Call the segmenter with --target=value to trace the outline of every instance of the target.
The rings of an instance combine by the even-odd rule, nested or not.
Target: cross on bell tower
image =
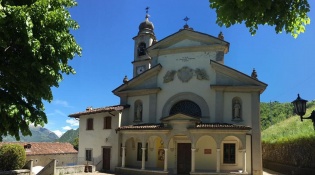
[[[153,23],[149,20],[150,14],[149,16],[149,11],[150,7],[146,7],[145,9],[146,15],[145,14],[145,19],[139,26],[139,30],[138,35],[133,38],[135,42],[134,53],[134,60],[132,63],[134,68],[133,75],[134,77],[138,75],[151,68],[151,58],[146,49],[156,42],[156,38],[154,32],[154,27]]]

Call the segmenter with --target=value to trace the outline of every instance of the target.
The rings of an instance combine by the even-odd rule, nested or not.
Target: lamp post
[[[313,110],[310,116],[305,118],[303,116],[305,115],[306,111],[306,104],[307,100],[302,99],[299,95],[299,93],[297,99],[292,102],[294,106],[294,112],[298,115],[300,116],[301,121],[303,121],[303,119],[311,119],[313,123],[314,129],[315,131],[315,110]]]

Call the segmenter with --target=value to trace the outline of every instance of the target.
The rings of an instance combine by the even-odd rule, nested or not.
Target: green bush
[[[20,169],[25,165],[26,159],[26,154],[24,149],[23,146],[16,144],[7,144],[0,147],[0,170],[4,171]]]

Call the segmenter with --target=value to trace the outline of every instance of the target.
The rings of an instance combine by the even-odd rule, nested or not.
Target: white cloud
[[[51,131],[53,132],[59,137],[61,137],[62,136],[64,132],[62,132],[59,130],[53,130],[55,131]]]
[[[54,101],[53,100],[53,104],[59,105],[63,107],[70,108],[72,108],[72,106],[70,106],[68,102],[63,100],[58,100],[58,99]]]
[[[69,126],[66,126],[61,129],[65,130],[69,130],[73,129]]]
[[[66,123],[70,124],[72,126],[79,126],[79,121],[74,119],[70,119],[66,120]]]
[[[46,114],[48,117],[59,116],[67,117],[67,115],[63,112],[57,109],[55,109],[54,112],[48,113]]]
[[[61,111],[59,110],[55,110],[54,113],[55,113],[62,116],[67,117],[67,115]]]

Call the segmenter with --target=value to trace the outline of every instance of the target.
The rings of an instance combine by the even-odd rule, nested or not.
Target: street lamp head
[[[292,102],[294,106],[294,110],[296,114],[300,116],[302,122],[303,119],[302,116],[305,115],[306,111],[306,104],[307,100],[302,99],[299,95],[299,93],[297,99]]]

